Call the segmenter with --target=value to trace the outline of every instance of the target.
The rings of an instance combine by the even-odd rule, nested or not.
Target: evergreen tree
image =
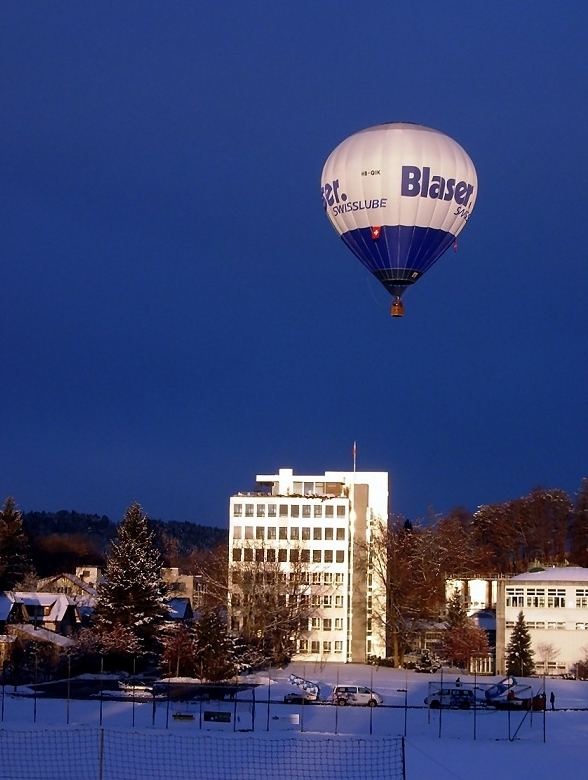
[[[200,678],[215,682],[230,678],[237,672],[234,643],[228,633],[226,624],[220,615],[219,610],[210,610],[205,612],[195,626],[194,636],[196,663]]]
[[[32,567],[29,541],[23,529],[23,521],[21,512],[17,509],[13,498],[8,496],[0,513],[0,590],[12,590],[31,573]]]
[[[448,600],[446,609],[447,613],[446,620],[449,630],[461,628],[466,624],[468,619],[467,612],[467,608],[461,597],[460,593],[456,590],[452,596]]]
[[[525,622],[522,610],[518,616],[509,641],[506,651],[506,669],[508,675],[529,676],[534,673],[534,652],[531,647],[531,640],[529,632]]]
[[[104,640],[103,644],[110,652],[115,649],[119,652],[126,647],[128,653],[135,654],[137,650],[151,651],[159,649],[159,633],[168,612],[164,603],[165,587],[161,577],[161,557],[154,544],[154,535],[146,516],[138,504],[133,504],[127,511],[108,553],[104,581],[98,585],[96,609],[94,615],[95,623]]]
[[[468,668],[473,656],[486,656],[489,652],[489,644],[486,632],[474,624],[467,614],[467,608],[460,595],[457,591],[449,599],[447,605],[447,630],[443,642],[443,652],[446,658],[459,668]]]

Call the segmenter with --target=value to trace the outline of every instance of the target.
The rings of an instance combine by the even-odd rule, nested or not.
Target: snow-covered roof
[[[0,620],[3,621],[7,620],[13,605],[14,599],[11,594],[7,593],[0,593]]]
[[[540,571],[528,572],[509,578],[514,581],[532,581],[575,582],[579,581],[584,582],[588,581],[588,568],[582,567],[553,567]]]
[[[26,606],[41,606],[44,608],[49,608],[49,613],[44,617],[48,621],[61,621],[64,617],[67,609],[71,606],[75,606],[75,600],[63,594],[56,594],[40,592],[17,592],[14,593],[15,601],[22,603]]]
[[[185,619],[190,609],[190,600],[185,597],[178,597],[166,600],[166,605],[169,611],[168,616],[169,619]]]
[[[71,583],[91,596],[96,596],[96,588],[91,586],[79,577],[69,573],[63,573],[44,578],[38,581],[38,587],[43,588],[50,584],[60,579],[65,579],[70,581]]]
[[[18,624],[13,627],[20,633],[23,633],[29,635],[38,641],[45,641],[63,647],[70,647],[75,645],[75,641],[68,637],[56,633],[43,628],[37,628],[30,624]]]

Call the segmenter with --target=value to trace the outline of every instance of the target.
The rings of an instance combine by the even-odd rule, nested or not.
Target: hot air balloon
[[[477,197],[477,175],[471,159],[458,143],[440,131],[412,123],[388,123],[367,128],[352,135],[337,146],[325,163],[321,179],[321,189],[323,204],[330,221],[348,247],[393,296],[391,315],[398,318],[405,312],[401,297],[407,288],[418,280],[456,240],[471,215]]]

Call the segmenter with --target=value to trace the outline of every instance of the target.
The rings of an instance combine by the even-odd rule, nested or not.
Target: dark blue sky
[[[540,485],[575,491],[588,471],[586,180],[587,6],[584,2],[391,2],[152,2],[66,2],[5,5],[2,11],[2,241],[0,497],[12,494],[23,509],[75,509],[118,517],[136,499],[154,517],[225,525],[230,493],[253,486],[255,475],[288,466],[305,473],[351,468],[352,441],[358,441],[358,469],[390,471],[393,510],[413,517],[517,497]],[[479,178],[479,202],[455,253],[449,253],[405,296],[406,316],[400,321],[388,318],[389,296],[336,237],[321,208],[319,179],[325,158],[341,140],[356,130],[385,121],[410,121],[438,128],[460,141],[475,162]]]

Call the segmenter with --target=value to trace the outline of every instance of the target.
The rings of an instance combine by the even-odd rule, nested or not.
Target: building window
[[[334,514],[334,509],[332,505],[326,505],[325,508],[325,517],[328,518],[333,518]]]
[[[335,630],[342,630],[343,627],[342,622],[342,618],[335,618],[334,625]]]
[[[245,507],[245,516],[248,517],[253,517],[254,515],[254,505],[252,504],[246,504]]]
[[[267,539],[270,540],[275,540],[276,538],[276,527],[268,527],[267,530]]]
[[[281,540],[287,540],[288,536],[287,535],[287,527],[283,526],[280,526],[278,530],[278,538]]]
[[[316,654],[318,654],[320,649],[320,645],[319,641],[311,641],[311,653]]]
[[[339,541],[344,541],[345,539],[345,528],[338,527],[336,530],[336,539]]]
[[[256,513],[257,518],[261,518],[265,517],[265,504],[257,504]]]
[[[324,641],[323,642],[323,653],[326,654],[330,654],[331,652],[331,645],[332,647],[331,641],[326,640]]]
[[[313,540],[322,540],[322,528],[320,527],[314,527],[313,530]]]
[[[332,607],[332,596],[330,595],[324,595],[323,598],[323,607],[328,608]]]
[[[290,539],[293,540],[299,540],[300,532],[300,531],[299,527],[292,527],[290,530]]]
[[[322,559],[322,551],[319,549],[314,549],[313,552],[312,557],[313,563],[321,563]]]
[[[264,530],[265,530],[263,526],[257,526],[256,529],[256,539],[261,540],[265,539],[264,538]]]
[[[278,562],[286,562],[287,560],[287,550],[281,547],[278,551]]]
[[[303,541],[307,541],[310,540],[310,527],[302,527],[301,533],[301,537]]]
[[[241,539],[242,537],[242,526],[234,526],[233,531],[233,538],[236,539]]]
[[[316,518],[322,518],[322,505],[315,505],[314,508],[313,516]]]
[[[312,575],[312,584],[315,585],[320,585],[321,583],[321,576],[320,572],[313,572]]]
[[[545,607],[545,588],[527,588],[526,593],[526,606],[532,608]]]
[[[524,607],[524,589],[521,587],[506,587],[506,607]]]
[[[302,640],[299,640],[299,653],[304,654],[308,653],[308,640],[304,639],[300,639]]]
[[[253,549],[251,548],[244,548],[244,561],[247,562],[252,562],[253,560]]]
[[[276,517],[276,511],[277,507],[276,504],[268,504],[268,517]]]
[[[343,606],[343,595],[335,595],[335,607],[338,608],[342,608]]]
[[[301,562],[305,563],[309,563],[310,561],[310,550],[308,549],[302,549],[300,558]]]
[[[335,584],[338,585],[342,585],[344,582],[344,574],[341,572],[336,572],[335,575]]]
[[[335,555],[335,559],[336,563],[343,563],[345,559],[345,554],[343,550],[337,550]]]
[[[253,526],[245,526],[245,539],[249,539],[249,540],[253,539],[254,534],[253,530]]]
[[[324,529],[324,539],[327,541],[332,541],[333,539],[333,528],[328,527]]]
[[[291,517],[299,517],[299,513],[300,507],[298,504],[294,504],[292,505],[291,506]]]
[[[333,561],[333,550],[329,549],[328,549],[324,551],[324,562],[327,563],[332,563]]]
[[[575,593],[576,599],[576,608],[588,608],[588,589],[582,588],[584,589],[576,589]]]
[[[235,503],[233,507],[233,513],[234,517],[241,517],[242,515],[242,504],[240,503]]]
[[[342,653],[343,649],[343,645],[342,641],[339,640],[334,642],[334,652],[339,654]]]
[[[332,583],[333,576],[331,572],[325,572],[324,575],[324,584],[327,585],[333,584]]]
[[[276,552],[275,548],[268,548],[266,551],[266,558],[267,562],[275,562],[276,558]]]
[[[279,513],[280,517],[288,517],[288,505],[284,504],[280,504],[279,509]]]
[[[346,516],[346,507],[343,505],[338,505],[337,508],[337,517],[341,518]]]
[[[310,505],[306,504],[305,503],[302,507],[302,517],[305,518],[310,518],[311,514],[311,509]]]
[[[323,620],[323,630],[326,631],[331,631],[332,629],[332,620],[327,618]]]
[[[263,562],[265,558],[264,557],[264,552],[265,552],[263,548],[257,548],[255,551],[255,558],[256,562]]]
[[[318,595],[315,594],[311,595],[311,603],[312,607],[319,607],[321,603],[321,597]]]
[[[297,563],[299,560],[300,556],[300,552],[298,548],[294,548],[290,550],[290,562],[293,563]]]
[[[565,588],[548,588],[547,593],[547,606],[555,608],[561,608],[565,607]]]
[[[320,630],[320,618],[316,617],[314,617],[310,619],[310,630]]]
[[[232,560],[236,562],[240,562],[242,559],[242,553],[241,548],[235,547],[232,551]]]

